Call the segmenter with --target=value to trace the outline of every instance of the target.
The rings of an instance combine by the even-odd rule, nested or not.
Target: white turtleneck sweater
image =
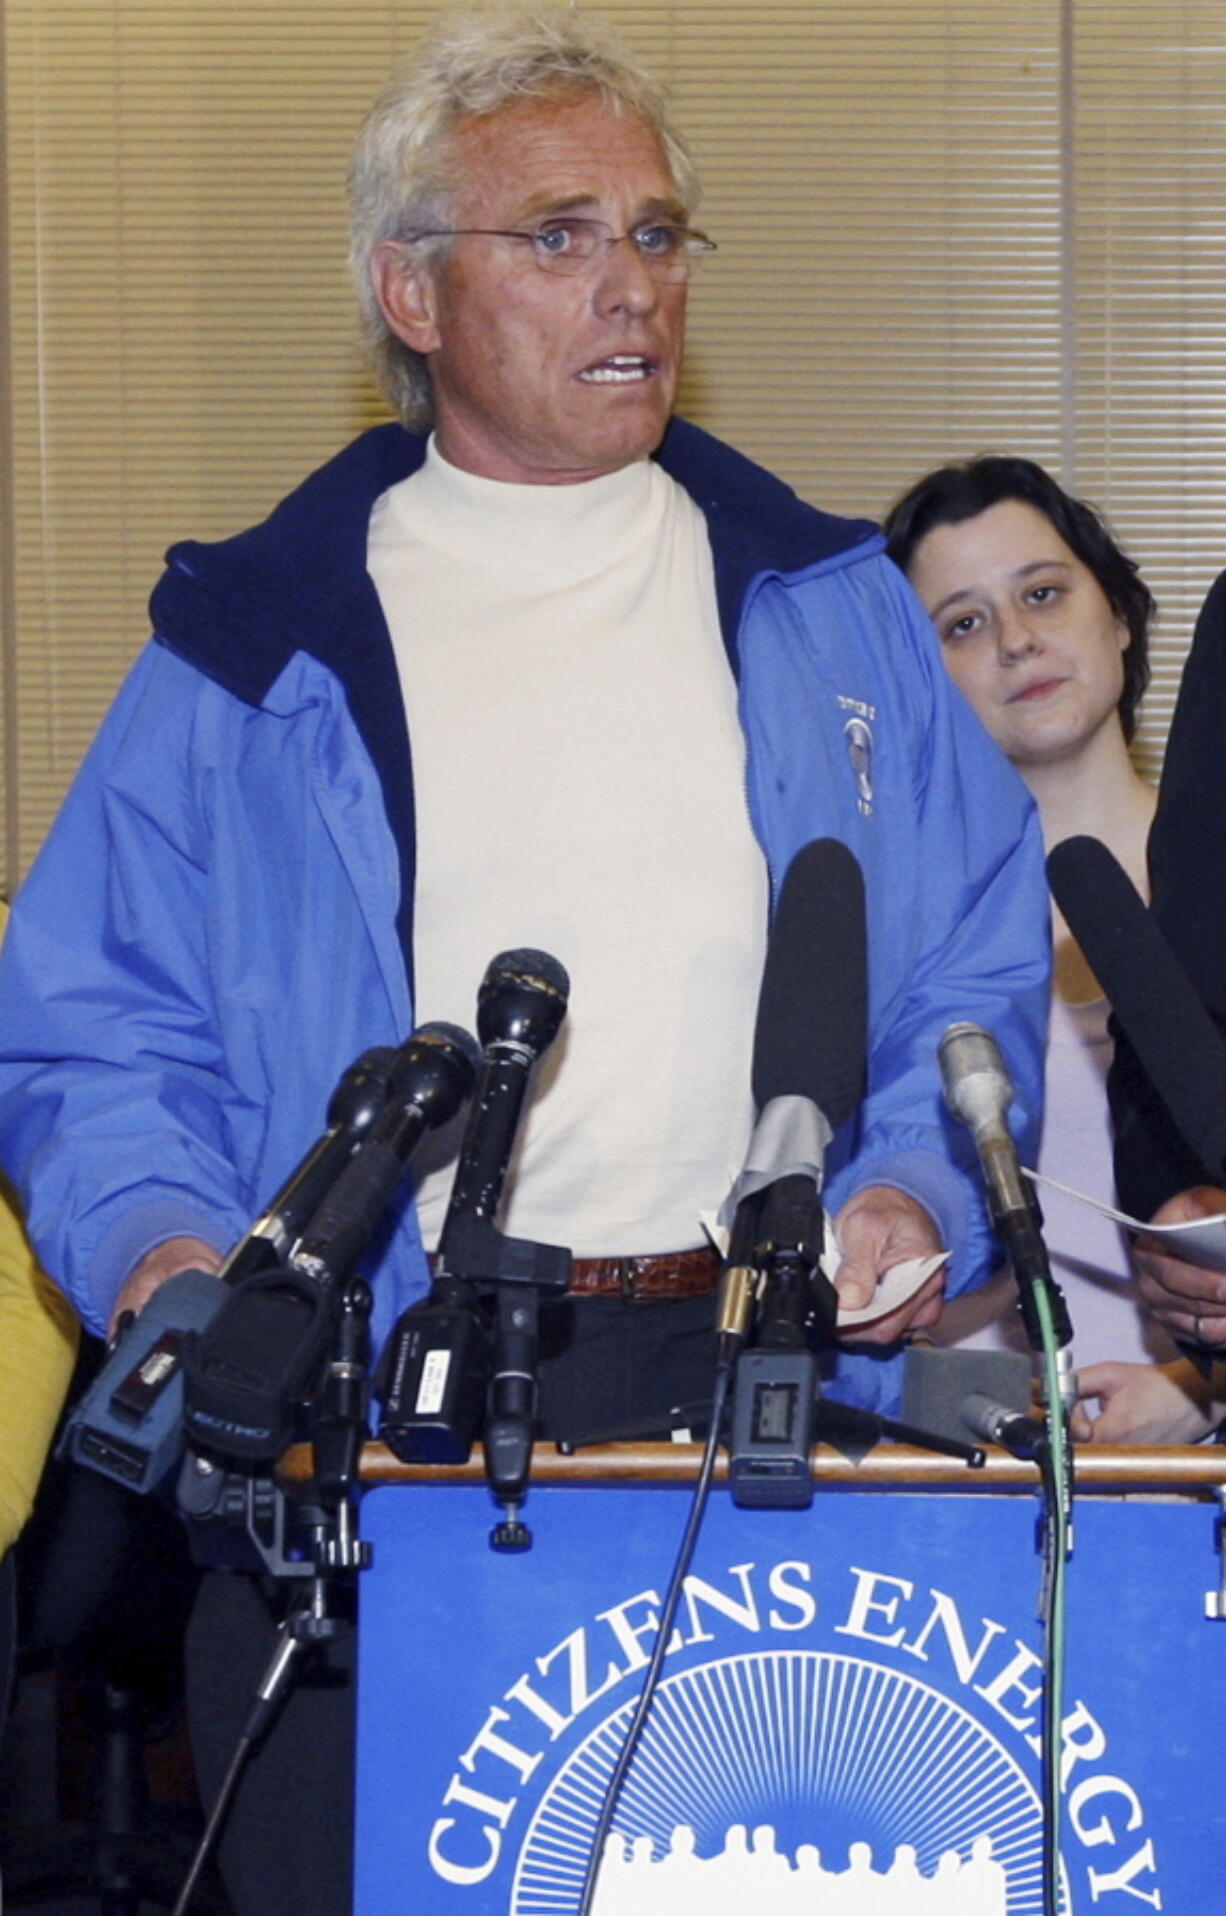
[[[449,465],[432,442],[423,468],[380,498],[371,518],[367,561],[392,635],[410,725],[418,833],[414,944],[416,1016],[474,1026],[476,989],[491,956],[527,945],[550,951],[571,974],[570,1013],[537,1074],[501,1221],[515,1235],[569,1244],[578,1256],[662,1252],[702,1242],[699,1213],[717,1208],[742,1162],[751,1120],[750,1055],[767,920],[767,873],[748,820],[735,688],[720,634],[706,521],[685,492],[648,460],[582,484],[533,487],[483,479]],[[419,1210],[428,1247],[438,1241],[454,1168],[454,1136],[419,1165]]]

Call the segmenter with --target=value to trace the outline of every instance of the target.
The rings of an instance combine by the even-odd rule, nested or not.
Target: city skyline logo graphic
[[[971,1712],[921,1679],[855,1656],[828,1652],[765,1650],[713,1660],[667,1677],[660,1686],[618,1804],[595,1896],[595,1916],[729,1915],[762,1900],[783,1911],[816,1905],[826,1912],[879,1909],[906,1916],[1042,1916],[1042,1818],[1037,1790],[1014,1759]],[[634,1706],[628,1702],[601,1721],[553,1777],[526,1832],[513,1879],[509,1916],[553,1916],[576,1907],[603,1797]]]

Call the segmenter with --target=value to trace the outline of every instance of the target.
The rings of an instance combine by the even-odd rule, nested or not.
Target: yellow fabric
[[[28,1517],[73,1366],[79,1331],[78,1321],[66,1298],[40,1269],[20,1221],[16,1197],[0,1175],[0,1555],[9,1548]],[[8,910],[0,904],[0,935]]]
[[[10,1546],[28,1516],[72,1370],[78,1337],[78,1322],[67,1300],[40,1269],[17,1216],[14,1199],[6,1184],[0,1179],[0,1553]]]

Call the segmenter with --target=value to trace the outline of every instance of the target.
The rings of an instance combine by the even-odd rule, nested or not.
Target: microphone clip
[[[762,1274],[756,1344],[737,1359],[728,1477],[734,1502],[744,1507],[805,1508],[814,1498],[810,1462],[820,1398],[819,1352],[833,1344],[837,1314],[837,1293],[819,1266],[824,1239],[824,1215],[813,1181],[802,1175],[781,1177],[766,1192],[759,1219],[753,1262]]]

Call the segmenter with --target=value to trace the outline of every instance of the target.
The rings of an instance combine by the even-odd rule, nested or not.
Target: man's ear
[[[419,257],[416,249],[394,241],[386,241],[375,247],[370,268],[373,289],[390,331],[420,355],[432,353],[439,344],[434,277],[427,262]]]

